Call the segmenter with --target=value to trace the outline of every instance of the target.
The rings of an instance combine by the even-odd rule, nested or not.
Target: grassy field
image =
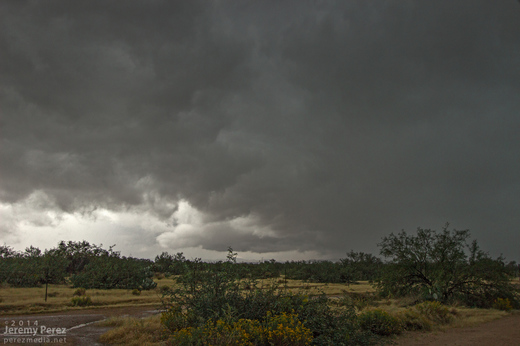
[[[47,301],[45,303],[45,286],[38,288],[20,288],[0,287],[0,315],[27,314],[62,311],[86,308],[72,306],[71,300],[76,290],[69,285],[49,285]],[[308,283],[298,280],[286,280],[282,277],[276,280],[270,279],[258,280],[258,287],[268,287],[276,283],[282,289],[294,292],[302,291],[310,295],[316,295],[324,293],[332,298],[332,302],[341,300],[346,294],[363,299],[371,297],[375,290],[368,282],[362,281],[351,285],[332,283]],[[175,278],[156,279],[157,288],[147,291],[141,291],[141,295],[134,295],[131,290],[118,289],[106,290],[91,289],[86,291],[87,295],[91,297],[92,303],[88,308],[99,307],[119,307],[145,305],[161,305],[161,287],[167,286],[173,289],[176,285]],[[390,299],[378,300],[368,299],[363,307],[374,306],[382,307],[392,313],[398,312],[411,303],[405,299],[395,300]],[[464,314],[469,316],[468,321],[475,319],[477,324],[482,319],[486,320],[493,310],[467,309],[459,308]]]
[[[26,314],[61,311],[85,308],[72,306],[71,301],[76,290],[69,285],[49,285],[48,292],[47,302],[45,302],[45,286],[38,288],[18,288],[0,287],[0,315]],[[92,305],[87,307],[110,307],[115,306],[120,307],[142,305],[156,305],[161,303],[161,294],[159,288],[147,291],[141,291],[141,295],[136,295],[132,294],[132,290],[118,289],[105,290],[93,289],[86,290],[86,295],[90,296],[92,301]],[[157,280],[158,287],[167,285],[171,286],[175,285],[173,278]]]
[[[37,288],[20,288],[0,287],[0,315],[26,314],[61,311],[85,308],[72,306],[71,301],[76,290],[69,285],[49,285],[47,301],[45,303],[45,286]],[[176,283],[174,278],[154,279],[158,283],[156,290],[142,291],[140,295],[132,295],[132,290],[116,289],[107,290],[91,289],[85,292],[91,298],[93,304],[87,307],[118,307],[142,305],[160,305],[162,295],[160,290],[162,286],[175,287]],[[270,279],[258,280],[258,287],[267,287],[273,284],[279,285],[281,289],[292,291],[304,290],[309,296],[324,293],[330,296],[337,296],[342,295],[344,291],[355,293],[373,292],[374,290],[366,281],[355,285],[307,283],[297,280],[286,280],[282,278],[274,281]]]

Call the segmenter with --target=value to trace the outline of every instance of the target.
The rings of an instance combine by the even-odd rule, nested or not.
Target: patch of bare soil
[[[443,332],[419,333],[407,333],[401,336],[396,339],[396,344],[400,346],[435,346],[439,345],[462,346],[512,346],[520,345],[520,314],[514,314],[500,319],[470,327],[456,328],[448,329]]]
[[[94,323],[111,317],[127,316],[138,317],[144,317],[156,314],[160,312],[160,307],[146,306],[135,306],[131,307],[105,308],[68,311],[37,315],[0,316],[0,343],[7,345],[40,345],[44,344],[53,345],[58,345],[95,346],[104,344],[98,342],[99,336],[111,328],[107,327],[99,327]]]

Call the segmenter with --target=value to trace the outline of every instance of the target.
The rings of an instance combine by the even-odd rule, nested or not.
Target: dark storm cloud
[[[212,2],[95,2],[5,2],[1,4],[0,56],[1,110],[1,199],[7,203],[19,202],[36,190],[46,192],[48,206],[71,212],[95,208],[148,210],[168,221],[182,198],[204,214],[204,222],[184,235],[187,245],[219,250],[227,244],[240,251],[316,250],[337,257],[349,249],[374,251],[382,235],[405,228],[411,232],[417,226],[439,228],[448,220],[456,228],[468,228],[493,251],[516,257],[520,219],[520,163],[518,131],[520,127],[520,5],[514,1],[497,1],[247,2],[216,1]],[[246,227],[250,232],[229,221],[247,217],[255,223]],[[273,231],[259,235],[250,231],[256,227]]]

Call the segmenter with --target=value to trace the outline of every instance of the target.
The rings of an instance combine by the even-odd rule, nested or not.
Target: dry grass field
[[[28,314],[63,311],[83,308],[72,306],[71,300],[76,290],[68,285],[49,285],[47,299],[45,303],[45,286],[37,288],[22,288],[0,287],[0,315]],[[161,287],[166,286],[173,288],[177,285],[174,278],[155,279],[158,288],[141,292],[140,296],[132,294],[132,290],[116,289],[106,290],[92,289],[86,290],[86,295],[91,296],[92,304],[88,307],[118,307],[142,305],[157,305],[161,303]],[[330,296],[340,296],[345,291],[356,293],[374,292],[373,288],[366,281],[351,285],[339,284],[306,283],[299,280],[285,280],[283,278],[278,280],[266,279],[258,281],[258,287],[268,287],[274,284],[278,285],[281,289],[286,289],[293,292],[304,290],[306,294],[313,295],[324,293]]]
[[[49,285],[47,301],[45,303],[45,286],[38,288],[18,288],[0,287],[0,315],[29,314],[48,312],[64,311],[83,308],[81,307],[73,307],[71,301],[76,290],[68,285]],[[93,289],[86,290],[86,295],[91,297],[92,303],[88,308],[97,307],[118,307],[144,305],[158,305],[161,301],[161,294],[159,288],[147,291],[141,291],[140,295],[136,295],[132,294],[132,290],[118,289],[105,290]],[[174,279],[166,279],[157,280],[159,287],[167,285],[171,286],[175,285]]]
[[[0,287],[0,315],[29,314],[74,310],[86,308],[72,306],[71,300],[76,290],[68,285],[49,285],[47,301],[45,303],[45,286],[38,288],[20,288]],[[274,284],[278,286],[280,290],[287,290],[293,292],[304,292],[309,295],[327,294],[333,303],[342,299],[345,295],[365,297],[371,297],[375,290],[368,282],[362,281],[351,285],[332,283],[309,283],[298,280],[286,280],[282,278],[276,280],[270,279],[259,280],[256,287],[265,288]],[[92,304],[87,308],[106,307],[119,307],[157,305],[161,304],[161,287],[166,286],[173,289],[177,284],[174,278],[154,279],[158,283],[157,288],[147,291],[141,291],[140,295],[134,295],[131,290],[118,289],[104,290],[94,289],[86,290],[86,295],[91,296]],[[479,323],[504,315],[501,311],[491,309],[472,309],[457,307],[467,324]],[[383,299],[366,301],[365,307],[376,306],[392,313],[396,313],[406,308],[411,302],[405,299]]]

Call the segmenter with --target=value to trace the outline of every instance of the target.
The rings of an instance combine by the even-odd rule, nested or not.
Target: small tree
[[[151,263],[133,258],[119,257],[119,253],[112,253],[113,255],[106,255],[93,257],[80,273],[72,275],[71,280],[74,287],[81,287],[89,289],[93,288],[100,289],[132,289],[147,290],[155,288],[157,284],[153,280],[153,273],[151,270]]]
[[[348,254],[346,258],[340,260],[345,272],[348,273],[349,281],[356,280],[365,280],[372,281],[376,279],[381,275],[381,271],[383,266],[383,261],[379,258],[371,254],[362,252],[355,252],[351,250]]]
[[[68,241],[66,244],[65,241],[60,241],[57,247],[52,250],[56,255],[67,259],[68,263],[66,270],[67,274],[75,274],[80,273],[93,257],[114,255],[115,253],[112,249],[115,245],[109,247],[109,251],[102,248],[102,244],[100,245],[91,244],[84,240],[80,242]]]
[[[18,252],[6,246],[0,247],[0,282],[6,282],[15,287],[38,287],[42,284],[61,284],[65,282],[66,273],[65,269],[68,263],[67,259],[63,258],[56,254],[54,250],[46,250],[43,254],[40,249],[32,246],[26,248],[25,252]]]
[[[518,297],[515,288],[511,285],[509,272],[505,265],[502,257],[493,259],[479,248],[476,240],[469,244],[468,240],[470,236],[469,230],[449,230],[447,224],[440,233],[433,230],[418,228],[416,235],[409,235],[403,231],[396,235],[392,234],[384,238],[379,245],[383,256],[391,260],[378,283],[378,288],[383,294],[401,296],[412,293],[422,294],[424,298],[439,300],[445,302],[454,299],[460,299],[473,306],[490,307],[496,298],[508,298],[518,306]]]

